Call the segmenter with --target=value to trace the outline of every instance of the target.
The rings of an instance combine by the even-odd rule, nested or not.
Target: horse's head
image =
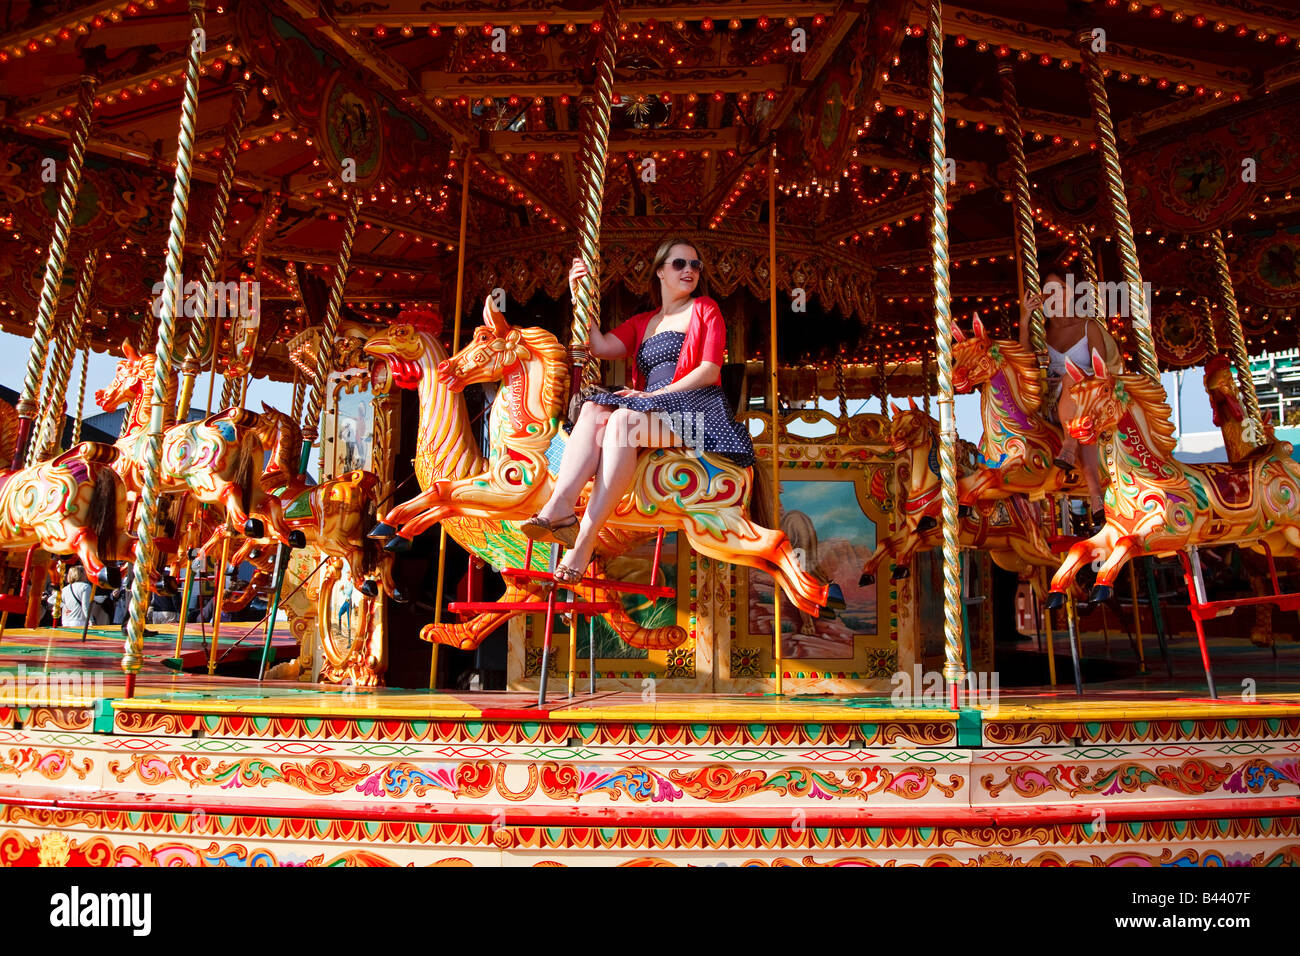
[[[371,355],[380,356],[387,362],[394,384],[402,388],[418,388],[426,364],[432,364],[442,352],[433,333],[410,324],[398,324],[369,336],[364,344],[364,351]]]
[[[259,440],[266,447],[273,446],[277,441],[284,442],[287,438],[290,445],[301,445],[301,431],[295,421],[286,414],[273,407],[263,403],[261,412],[253,429]],[[296,436],[297,442],[292,441]]]
[[[929,443],[937,426],[933,418],[917,407],[914,401],[909,398],[909,408],[905,410],[897,406],[893,406],[893,419],[891,423],[889,438],[892,450],[899,455]]]
[[[953,327],[952,381],[955,391],[959,393],[967,393],[988,382],[996,373],[1002,361],[996,342],[988,336],[977,314],[973,324],[973,335],[968,339],[955,323]]]
[[[143,392],[146,387],[152,388],[155,358],[152,353],[138,354],[129,342],[123,341],[123,358],[117,365],[114,378],[108,386],[95,392],[95,400],[105,411],[112,411],[128,401],[132,401]]]
[[[1094,349],[1092,353],[1094,375],[1089,377],[1071,361],[1067,359],[1066,368],[1069,378],[1067,385],[1070,395],[1078,406],[1074,417],[1064,425],[1068,433],[1085,444],[1095,443],[1099,435],[1113,430],[1123,414],[1125,405],[1123,383],[1120,378],[1109,376],[1101,355]]]
[[[1241,402],[1230,359],[1227,355],[1220,354],[1212,357],[1204,366],[1204,386],[1211,403],[1213,423],[1221,428],[1229,421],[1242,422],[1245,418],[1245,410]]]
[[[469,384],[497,381],[503,378],[508,371],[531,356],[531,351],[525,339],[524,330],[510,325],[493,304],[492,297],[488,296],[483,310],[484,324],[476,329],[469,343],[456,354],[437,365],[437,375],[454,391],[459,391]]]

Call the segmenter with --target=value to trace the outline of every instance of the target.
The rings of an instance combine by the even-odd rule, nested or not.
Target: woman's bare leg
[[[539,516],[549,521],[560,520],[574,513],[576,501],[586,483],[596,473],[601,453],[601,443],[607,422],[614,409],[591,401],[584,403],[578,420],[569,436],[553,490],[547,502],[538,512]]]
[[[591,558],[598,534],[631,484],[640,451],[649,448],[681,446],[681,438],[647,414],[620,408],[610,416],[605,428],[593,490],[582,519],[574,547],[565,553],[564,564],[575,570],[584,570]]]

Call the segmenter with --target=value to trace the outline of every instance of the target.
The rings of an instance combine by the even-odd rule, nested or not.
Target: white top
[[[1058,376],[1066,375],[1066,362],[1067,358],[1086,374],[1091,374],[1091,353],[1089,347],[1086,327],[1082,338],[1063,353],[1048,344],[1049,360],[1049,373]]]

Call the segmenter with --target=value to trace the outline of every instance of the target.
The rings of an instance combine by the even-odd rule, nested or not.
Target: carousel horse
[[[981,388],[981,416],[984,430],[979,447],[980,456],[990,465],[980,467],[959,482],[958,496],[962,504],[1020,494],[1036,497],[1067,491],[1083,491],[1083,483],[1076,471],[1065,472],[1053,463],[1064,441],[1060,430],[1037,414],[1044,395],[1044,377],[1034,353],[1014,341],[990,339],[977,315],[973,327],[973,338],[966,338],[954,325],[953,388],[962,393]]]
[[[1228,462],[1238,462],[1271,451],[1276,442],[1273,425],[1269,412],[1263,413],[1257,442],[1247,441],[1245,420],[1246,415],[1229,356],[1221,354],[1211,357],[1204,367],[1203,384],[1211,405],[1213,423],[1221,430]],[[1254,595],[1261,596],[1272,593],[1268,565],[1258,556],[1244,550],[1241,554],[1243,571]],[[1255,606],[1255,620],[1251,630],[1252,644],[1264,647],[1272,646],[1274,642],[1273,614],[1275,609],[1266,603]]]
[[[118,453],[114,446],[96,443],[82,443],[55,458],[21,469],[0,471],[0,549],[19,549],[36,545],[53,554],[76,554],[92,580],[104,587],[117,587],[121,579],[118,568],[103,562],[132,553],[132,540],[127,533],[127,500],[125,490],[112,464]]]
[[[368,339],[365,350],[388,360],[396,385],[421,389],[421,443],[416,462],[422,494],[387,512],[377,533],[397,530],[406,542],[440,520],[454,539],[497,567],[522,565],[523,536],[504,522],[526,518],[548,497],[553,479],[547,463],[559,461],[566,436],[559,424],[568,372],[563,347],[543,328],[512,328],[488,301],[484,323],[464,350],[447,360],[434,334],[400,325]],[[599,563],[621,555],[662,528],[683,531],[699,553],[774,573],[797,606],[814,614],[826,602],[826,588],[801,571],[784,534],[757,526],[745,516],[743,503],[749,498],[750,472],[722,458],[663,448],[641,456],[631,491],[599,534],[596,556]],[[489,417],[491,457],[482,459],[458,393],[469,383],[505,380]],[[429,640],[471,649],[516,611],[484,613],[467,623],[428,625],[421,634]],[[643,628],[617,610],[606,619],[629,645],[657,649],[679,646],[687,636],[681,627]],[[502,602],[545,599],[540,584],[511,582]]]
[[[288,546],[298,546],[283,520],[279,500],[266,494],[255,480],[264,452],[265,427],[259,435],[259,416],[232,407],[200,421],[174,424],[163,435],[160,476],[161,493],[188,493],[197,501],[221,506],[233,523],[256,538],[264,533],[263,522],[252,514],[263,514],[273,536]],[[127,430],[115,445],[122,452],[114,466],[132,495],[140,494],[150,421],[155,355],[139,355],[129,343],[123,343],[124,359],[118,364],[113,382],[95,393],[96,402],[108,412],[130,401]]]
[[[1204,388],[1210,400],[1213,424],[1220,429],[1224,440],[1227,457],[1230,462],[1237,462],[1267,451],[1272,452],[1276,443],[1273,424],[1268,413],[1264,413],[1259,434],[1251,442],[1246,434],[1246,414],[1237,385],[1230,358],[1226,355],[1220,354],[1209,359],[1204,367]]]
[[[1105,496],[1105,524],[1099,533],[1072,546],[1053,579],[1048,606],[1059,607],[1080,568],[1100,555],[1103,559],[1092,595],[1098,600],[1110,597],[1118,571],[1135,554],[1169,555],[1191,546],[1237,544],[1261,551],[1267,544],[1276,556],[1300,554],[1300,466],[1290,456],[1291,444],[1280,441],[1260,454],[1229,464],[1192,464],[1175,461],[1173,427],[1163,389],[1142,375],[1109,375],[1099,354],[1093,351],[1094,376],[1089,378],[1070,362],[1067,367],[1078,412],[1066,427],[1080,442],[1099,441],[1111,482]]]
[[[861,584],[872,584],[879,564],[888,556],[896,566],[895,578],[904,577],[914,553],[942,545],[942,528],[928,515],[941,501],[941,484],[939,472],[939,423],[914,405],[906,411],[894,405],[889,442],[893,451],[907,460],[907,485],[902,494],[899,510],[904,525],[881,542],[864,564]],[[1045,540],[1035,518],[1035,507],[1021,496],[995,501],[978,501],[959,518],[960,548],[988,551],[993,562],[1006,570],[1021,574],[1036,566],[1057,567],[1058,561]]]

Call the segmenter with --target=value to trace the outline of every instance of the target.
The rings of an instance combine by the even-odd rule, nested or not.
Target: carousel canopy
[[[262,324],[254,375],[292,376],[291,348],[320,316],[343,232],[347,193],[364,196],[344,298],[348,320],[387,322],[405,307],[452,307],[463,171],[470,164],[465,316],[487,290],[502,288],[540,321],[567,324],[567,265],[576,253],[582,192],[583,98],[592,91],[604,6],[594,2],[408,0],[387,3],[207,3],[185,277],[196,271],[212,216],[227,130],[241,81],[250,84],[217,275],[227,281],[259,281]],[[925,7],[910,0],[715,0],[707,5],[666,0],[621,2],[601,233],[606,324],[636,307],[648,290],[652,250],[668,235],[695,236],[706,258],[709,287],[741,329],[732,349],[762,359],[767,290],[767,167],[776,150],[779,291],[804,305],[781,322],[781,357],[794,393],[836,393],[832,363],[840,357],[849,394],[873,392],[880,365],[896,369],[891,392],[915,391],[934,345],[926,172],[930,163]],[[1226,341],[1209,235],[1222,232],[1250,351],[1297,346],[1300,228],[1292,190],[1300,173],[1300,15],[1290,4],[1232,0],[965,0],[943,8],[953,314],[966,326],[976,310],[995,332],[1014,335],[1018,276],[1002,76],[1008,68],[1019,103],[1038,250],[1070,270],[1090,251],[1104,279],[1120,277],[1079,44],[1099,44],[1144,281],[1151,283],[1158,358],[1167,366],[1199,365],[1210,354],[1209,321]],[[0,321],[6,331],[30,335],[81,75],[99,80],[61,307],[87,250],[101,249],[89,321],[96,350],[146,336],[163,262],[184,64],[190,38],[188,6],[174,1],[10,3],[0,15],[0,190]]]

